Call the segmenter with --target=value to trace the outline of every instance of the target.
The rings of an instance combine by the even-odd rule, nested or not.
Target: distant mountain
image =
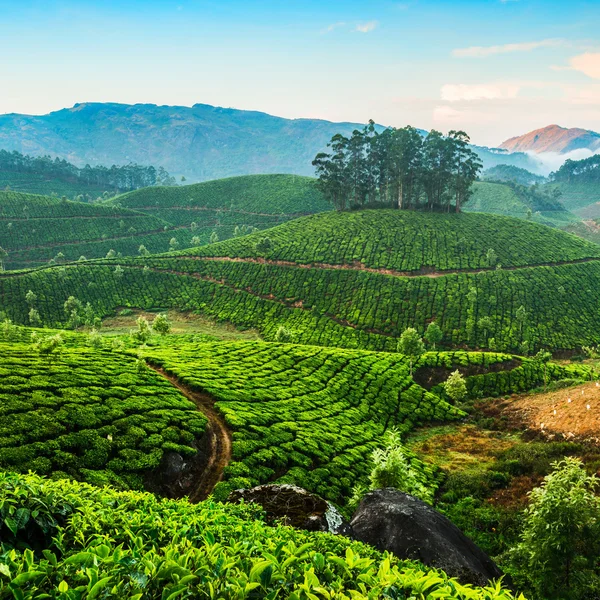
[[[552,125],[533,131],[521,136],[511,138],[502,143],[499,147],[510,152],[533,152],[537,153],[552,152],[565,154],[575,150],[586,149],[593,151],[600,149],[600,134],[592,131],[576,128],[564,128],[557,125]]]
[[[239,175],[283,173],[302,175],[314,175],[312,161],[316,153],[325,149],[328,142],[335,133],[349,134],[363,124],[345,122],[339,123],[313,119],[285,119],[260,112],[221,108],[203,104],[187,107],[146,104],[86,103],[40,116],[14,114],[0,115],[0,149],[16,150],[25,154],[57,156],[77,165],[122,165],[134,162],[143,165],[162,166],[174,175],[184,175],[190,181],[202,181]],[[486,168],[505,163],[536,171],[536,163],[526,154],[510,154],[506,150],[475,147]]]

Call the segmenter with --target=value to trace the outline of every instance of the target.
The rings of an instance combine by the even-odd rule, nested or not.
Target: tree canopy
[[[157,170],[154,166],[142,166],[134,163],[122,166],[113,165],[109,168],[101,165],[92,167],[88,163],[84,168],[79,168],[65,160],[48,156],[34,157],[22,154],[16,151],[0,150],[0,171],[24,173],[35,173],[70,182],[103,187],[107,189],[121,192],[134,190],[139,188],[157,185],[176,186],[175,179],[165,170],[160,166]]]
[[[319,180],[318,185],[325,196],[339,211],[347,208],[382,205],[387,207],[394,206],[401,209],[424,208],[431,210],[449,210],[452,205],[458,213],[462,204],[470,198],[472,185],[483,166],[477,155],[469,146],[470,138],[464,131],[451,131],[445,136],[434,129],[425,137],[415,128],[408,126],[400,129],[390,128],[378,132],[372,120],[363,130],[355,130],[349,138],[337,133],[328,144],[330,151],[317,154],[313,162]]]

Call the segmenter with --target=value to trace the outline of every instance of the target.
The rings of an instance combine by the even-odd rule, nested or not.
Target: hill
[[[191,185],[175,187],[156,187],[146,188],[125,194],[109,201],[109,203],[156,216],[176,225],[187,226],[196,221],[200,230],[214,228],[215,223],[235,225],[244,223],[251,226],[270,225],[302,215],[331,210],[331,206],[325,200],[317,188],[315,179],[301,176],[275,174],[271,175],[255,175],[227,178]]]
[[[0,188],[42,195],[48,195],[86,201],[91,201],[101,197],[157,184],[174,185],[175,181],[161,168],[148,167],[132,164],[121,166],[113,165],[109,168],[101,165],[94,167],[87,165],[82,169],[64,160],[54,159],[48,156],[35,157],[23,155],[16,151],[0,150]]]
[[[554,187],[547,187],[524,185],[508,181],[503,182],[484,181],[475,183],[473,187],[473,195],[464,207],[465,211],[497,214],[532,220],[549,226],[563,228],[579,221],[578,217],[565,208],[561,201],[553,193]]]
[[[9,317],[20,323],[28,322],[28,308],[23,299],[30,288],[43,299],[38,308],[45,325],[63,325],[67,319],[62,304],[71,295],[93,304],[99,316],[112,315],[117,307],[162,308],[172,307],[198,311],[238,326],[256,328],[268,339],[274,339],[280,325],[290,329],[293,341],[327,346],[395,350],[398,335],[411,325],[423,332],[429,321],[436,320],[443,330],[445,346],[467,345],[525,352],[534,348],[571,349],[600,342],[599,296],[596,282],[600,274],[600,247],[571,235],[532,222],[485,214],[426,214],[407,211],[372,210],[359,212],[325,213],[301,218],[262,232],[179,253],[142,258],[114,259],[0,276],[0,297]],[[61,291],[47,295],[48,288]]]
[[[264,229],[304,214],[331,209],[316,188],[314,179],[284,175],[264,175],[234,178],[186,186],[170,187],[152,186],[120,196],[103,204],[63,201],[53,198],[0,191],[0,246],[9,252],[5,268],[14,269],[42,265],[61,253],[64,261],[76,261],[82,256],[92,259],[104,257],[111,251],[126,256],[136,256],[142,244],[150,254],[168,251],[174,238],[177,249],[208,244],[213,233],[222,240],[258,229]]]
[[[173,174],[186,176],[189,180],[203,181],[239,175],[285,173],[309,176],[315,174],[311,162],[316,154],[324,149],[333,135],[339,133],[349,136],[355,128],[362,129],[363,123],[336,123],[313,119],[285,119],[260,112],[239,110],[200,104],[189,107],[146,104],[85,103],[40,116],[14,114],[0,115],[0,148],[36,155],[49,155],[61,157],[79,166],[105,164],[127,164],[132,161],[141,164],[161,165]],[[493,149],[475,147],[487,168],[502,162],[535,170],[535,163],[524,153],[511,154]]]
[[[44,264],[62,254],[58,261],[76,261],[82,256],[90,258],[105,256],[111,250],[125,254],[137,254],[139,245],[144,243],[157,250],[168,250],[170,238],[178,234],[164,229],[172,229],[167,223],[153,216],[121,208],[63,200],[23,193],[0,191],[0,246],[9,253],[4,266],[10,269],[22,268]]]
[[[551,125],[507,140],[501,144],[500,148],[513,152],[532,152],[537,153],[550,152],[566,154],[575,150],[587,149],[593,152],[600,148],[600,134],[592,131],[576,128],[567,129],[558,125]]]
[[[540,184],[546,181],[545,177],[535,174],[525,169],[505,164],[501,164],[487,169],[482,173],[481,178],[485,180],[497,182],[510,182],[522,185],[527,185]]]

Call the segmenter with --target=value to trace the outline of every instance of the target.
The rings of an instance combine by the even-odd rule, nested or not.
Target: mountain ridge
[[[333,135],[340,133],[347,135],[365,124],[304,118],[288,119],[262,112],[219,107],[197,103],[190,107],[149,104],[133,104],[87,102],[41,115],[23,115],[16,113],[0,115],[0,148],[32,155],[49,155],[63,158],[78,166],[138,163],[142,165],[162,166],[174,175],[184,175],[189,181],[198,182],[241,175],[282,173],[300,175],[314,175],[312,161],[317,153],[324,150]],[[536,171],[540,166],[526,154],[509,154],[482,147],[475,147],[487,168],[506,163]]]
[[[600,134],[593,131],[580,128],[567,128],[553,124],[542,128],[534,130],[525,134],[507,139],[498,147],[513,152],[533,152],[537,153],[554,152],[565,154],[576,150],[587,149],[593,152],[600,149]]]

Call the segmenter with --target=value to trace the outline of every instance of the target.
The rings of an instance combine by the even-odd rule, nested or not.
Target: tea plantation
[[[316,187],[316,180],[308,176],[283,175],[251,175],[214,180],[198,184],[176,187],[154,187],[137,190],[112,199],[109,203],[118,205],[157,216],[177,225],[188,225],[192,219],[199,223],[216,218],[230,220],[234,218],[250,225],[258,217],[270,218],[270,223],[274,225],[286,216],[297,216],[331,210],[331,206],[326,201]]]
[[[148,369],[140,370],[133,357],[107,351],[95,351],[84,346],[84,337],[78,343],[76,338],[56,357],[39,354],[26,342],[0,343],[0,469],[24,472],[31,470],[54,477],[69,477],[102,485],[109,483],[122,488],[144,489],[144,478],[159,465],[166,451],[175,451],[185,456],[193,456],[198,452],[194,442],[203,436],[206,419],[195,406],[159,375]]]
[[[415,327],[423,333],[429,321],[435,320],[443,330],[443,347],[462,345],[522,353],[540,348],[571,349],[600,342],[600,260],[600,247],[554,229],[512,218],[478,214],[446,215],[391,211],[367,211],[314,215],[269,230],[270,248],[264,252],[260,247],[265,234],[259,233],[197,249],[192,253],[85,263],[35,271],[0,275],[0,299],[7,315],[17,323],[28,324],[27,292],[31,290],[38,296],[37,310],[46,326],[63,326],[67,320],[63,306],[69,295],[91,303],[99,316],[112,315],[117,307],[174,308],[200,311],[219,320],[258,329],[266,339],[272,339],[281,324],[291,331],[293,342],[378,350],[396,350],[396,338],[408,327]],[[427,265],[424,274],[418,265]]]
[[[453,420],[464,415],[440,396],[424,389],[409,376],[408,359],[397,354],[354,351],[287,344],[266,344],[262,342],[241,342],[229,344],[184,344],[178,347],[150,349],[143,352],[150,362],[159,365],[190,387],[208,392],[215,398],[228,426],[233,432],[233,460],[225,470],[225,482],[218,485],[214,493],[222,499],[233,489],[271,482],[298,484],[342,505],[348,500],[355,485],[368,475],[371,451],[381,443],[381,436],[391,426],[406,434],[415,426],[431,421]],[[543,382],[542,366],[527,360],[515,368],[509,355],[458,352],[454,353],[426,353],[417,364],[417,368],[442,366],[450,373],[453,368],[464,368],[466,374],[480,367],[485,371],[493,364],[507,362],[506,369],[467,378],[468,387],[474,396],[507,394],[530,389]],[[589,369],[549,365],[549,379],[562,379],[566,377],[589,378]]]
[[[192,505],[184,501],[159,500],[150,494],[112,491],[74,482],[45,480],[33,475],[0,474],[0,496],[3,500],[0,516],[0,533],[3,543],[0,595],[1,599],[78,598],[85,600],[101,597],[141,599],[209,598],[287,598],[374,599],[444,598],[462,600],[510,600],[517,597],[498,585],[486,588],[464,586],[440,572],[409,561],[403,562],[360,543],[329,534],[304,532],[287,527],[270,527],[265,524],[256,510],[249,506],[224,505],[212,502]]]
[[[215,238],[226,239],[258,229],[265,229],[302,215],[329,209],[311,178],[282,175],[265,175],[234,178],[180,187],[148,187],[118,197],[103,204],[89,204],[14,192],[0,192],[0,246],[9,253],[4,266],[10,270],[45,264],[61,252],[63,261],[77,261],[82,255],[88,259],[105,257],[110,251],[126,256],[137,256],[142,245],[147,253],[161,253],[171,249],[205,245]]]
[[[47,262],[62,252],[63,258],[59,260],[77,260],[82,256],[92,257],[105,256],[110,249],[124,249],[124,245],[138,248],[141,241],[165,234],[164,229],[168,223],[154,217],[129,210],[79,202],[61,200],[53,198],[13,192],[0,191],[0,245],[8,254],[5,263],[5,268],[22,268]],[[168,239],[162,249],[168,250]]]

